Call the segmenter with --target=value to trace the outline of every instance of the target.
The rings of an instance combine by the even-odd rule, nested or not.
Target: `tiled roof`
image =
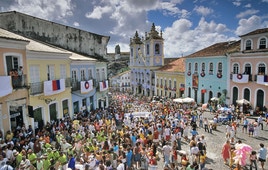
[[[264,33],[268,32],[268,28],[264,28],[262,29],[258,29],[248,33],[240,36],[241,37],[252,35]]]
[[[97,61],[97,59],[91,58],[90,57],[86,57],[82,55],[72,52],[72,54],[69,58],[72,60],[79,61]]]
[[[29,40],[28,39],[18,35],[10,32],[1,28],[0,29],[0,38],[2,38],[16,40],[24,41],[29,42]]]
[[[185,65],[184,60],[186,59],[182,58],[180,58],[178,59],[173,61],[165,65],[157,70],[157,71],[161,71],[174,72],[184,72],[185,70]]]
[[[221,56],[226,54],[227,53],[231,53],[240,51],[240,40],[238,41],[232,41],[217,43],[210,46],[194,53],[184,57],[188,58],[202,57],[215,56]]]

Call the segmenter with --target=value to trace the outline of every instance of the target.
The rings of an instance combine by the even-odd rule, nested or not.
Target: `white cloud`
[[[75,22],[72,24],[76,27],[79,27],[81,25],[77,22]]]
[[[243,12],[241,12],[235,16],[237,17],[235,18],[243,18],[248,16],[253,15],[259,12],[259,10],[250,9]]]
[[[199,15],[206,16],[212,13],[213,13],[213,9],[207,7],[201,6],[197,6],[194,8],[194,12],[195,10]]]
[[[88,18],[97,19],[101,19],[103,14],[109,13],[112,12],[112,7],[106,6],[103,7],[99,6],[95,6],[93,11],[92,12],[88,12],[85,16]]]
[[[163,32],[163,36],[165,40],[165,56],[172,57],[179,57],[183,54],[184,55],[188,55],[215,43],[220,42],[226,41],[231,37],[227,37],[227,36],[223,34],[228,30],[224,24],[217,24],[213,21],[209,22],[205,21],[205,18],[201,18],[199,22],[199,24],[196,28],[192,28],[193,23],[190,21],[186,19],[182,19],[175,21],[171,27],[167,27]]]
[[[233,5],[237,6],[237,7],[241,5],[241,1],[240,3],[241,0],[236,0],[232,2],[233,4]]]
[[[251,4],[247,4],[243,7],[247,8],[251,8],[253,6]]]
[[[264,2],[268,3],[268,0],[262,0],[262,2]]]
[[[60,20],[64,19],[69,16],[72,16],[74,7],[70,0],[56,0],[58,1],[52,0],[15,0],[14,4],[10,6],[8,10],[13,10],[28,14],[34,16],[45,19],[51,20],[52,17],[55,20]]]
[[[239,24],[239,25],[236,30],[235,32],[238,36],[250,32],[254,30],[262,27],[261,18],[258,16],[254,15],[249,18],[247,19],[240,19]]]

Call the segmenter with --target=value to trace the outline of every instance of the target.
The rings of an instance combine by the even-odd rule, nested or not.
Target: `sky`
[[[134,35],[137,30],[141,38],[146,32],[149,32],[153,22],[157,30],[163,32],[164,44],[164,56],[168,58],[185,56],[219,42],[238,40],[239,36],[254,30],[268,27],[268,0],[168,0],[73,0],[0,0],[0,12],[12,11],[16,11],[80,29],[101,35],[110,36],[110,40],[107,47],[108,53],[114,53],[116,45],[120,45],[121,52],[129,52],[129,46],[130,40]]]

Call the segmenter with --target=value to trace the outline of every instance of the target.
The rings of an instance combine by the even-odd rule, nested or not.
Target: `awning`
[[[202,93],[206,93],[206,89],[202,89],[201,92]]]
[[[184,91],[186,89],[182,87],[181,86],[180,91]]]

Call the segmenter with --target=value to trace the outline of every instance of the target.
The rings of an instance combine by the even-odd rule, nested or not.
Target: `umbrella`
[[[210,100],[214,102],[215,101],[219,101],[219,98],[215,97],[211,98]]]
[[[236,100],[236,103],[241,105],[244,104],[249,104],[250,102],[248,100],[244,99],[239,99],[241,100]]]
[[[182,101],[184,103],[191,103],[195,101],[193,98],[185,97],[187,98],[183,98]]]
[[[183,101],[183,99],[181,98],[177,98],[172,100],[174,101],[172,102],[182,103]]]

